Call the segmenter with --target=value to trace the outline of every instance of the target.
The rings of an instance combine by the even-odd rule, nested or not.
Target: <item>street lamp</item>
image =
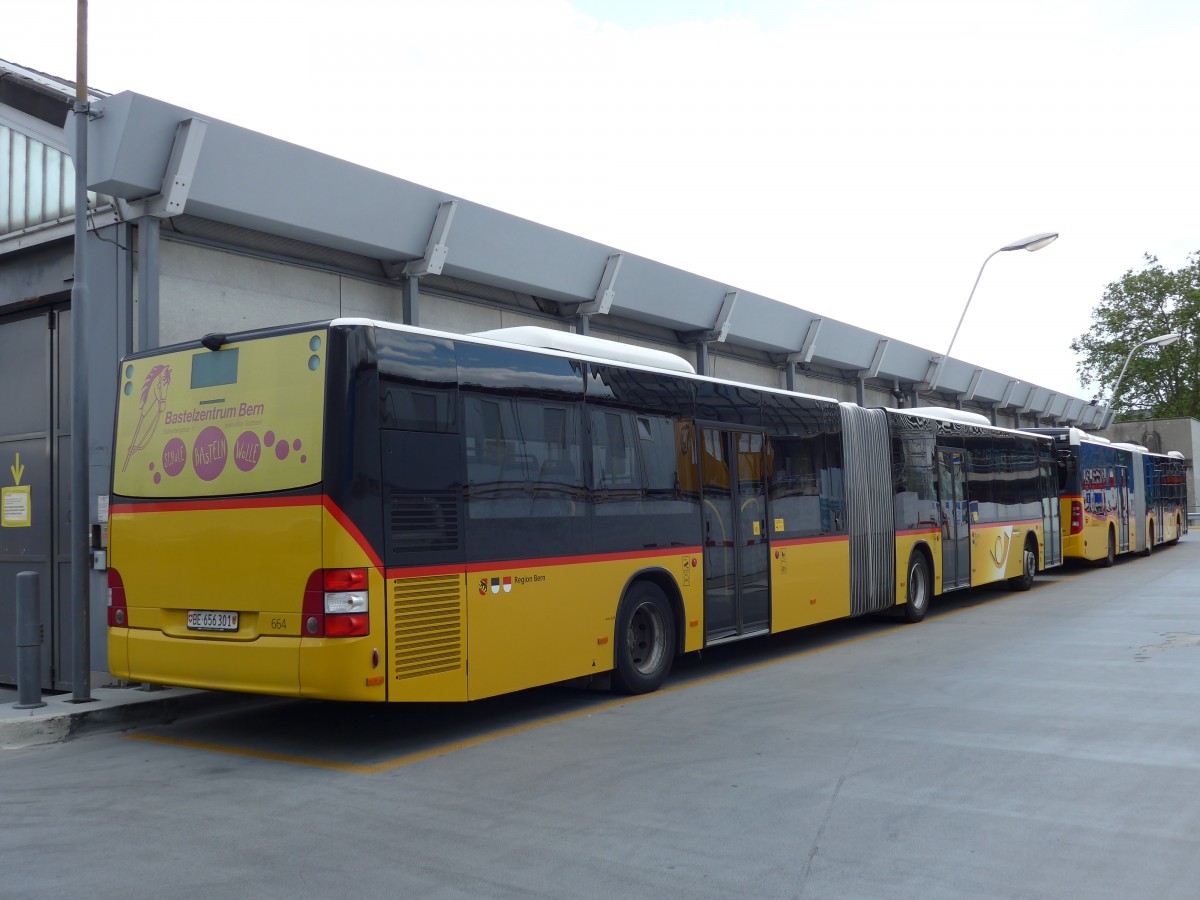
[[[930,390],[936,389],[944,366],[949,357],[966,314],[985,267],[990,259],[999,253],[1025,249],[1030,252],[1040,250],[1056,240],[1060,235],[1056,232],[1048,232],[1035,234],[1010,243],[993,252],[984,260],[963,310],[956,328],[946,352],[938,364],[934,377],[930,385]]]
[[[1164,347],[1175,342],[1180,339],[1181,333],[1173,332],[1154,337],[1141,342],[1133,347],[1127,357],[1112,391],[1110,395],[1110,399],[1105,409],[1105,418],[1103,428],[1107,428],[1111,421],[1112,416],[1111,407],[1116,398],[1118,390],[1129,363],[1135,354],[1143,347],[1152,345],[1160,347]]]

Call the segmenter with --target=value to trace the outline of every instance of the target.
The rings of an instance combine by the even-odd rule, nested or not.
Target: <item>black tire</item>
[[[1154,548],[1154,540],[1155,536],[1153,523],[1148,526],[1147,533],[1147,542],[1142,554],[1144,557],[1148,557],[1152,555]]]
[[[1099,566],[1107,568],[1113,566],[1116,558],[1116,548],[1114,531],[1110,528],[1108,532],[1108,536],[1107,555],[1099,561]]]
[[[676,626],[669,602],[661,589],[652,583],[640,580],[629,589],[618,608],[614,642],[613,690],[629,694],[642,694],[657,690],[665,680],[672,665],[676,649]]]
[[[1183,532],[1182,529],[1182,519],[1178,517],[1177,518],[1176,536],[1168,543],[1173,546],[1177,544],[1179,539]]]
[[[1036,543],[1032,536],[1028,536],[1024,545],[1022,559],[1022,575],[1009,579],[1008,584],[1014,589],[1020,591],[1029,591],[1032,587],[1038,570],[1038,557]],[[1110,530],[1110,554],[1112,550],[1112,536]]]
[[[921,622],[927,613],[932,595],[932,582],[928,564],[922,553],[914,551],[910,557],[907,572],[906,602],[903,606],[903,618],[910,623]]]

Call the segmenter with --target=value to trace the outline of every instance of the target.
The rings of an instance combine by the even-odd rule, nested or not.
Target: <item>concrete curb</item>
[[[0,750],[20,749],[62,742],[85,733],[123,730],[138,726],[168,724],[183,715],[193,715],[229,708],[264,698],[183,688],[169,688],[148,691],[131,688],[103,688],[92,691],[92,702],[75,704],[69,694],[42,698],[47,706],[29,710],[16,710],[10,702],[0,706]]]

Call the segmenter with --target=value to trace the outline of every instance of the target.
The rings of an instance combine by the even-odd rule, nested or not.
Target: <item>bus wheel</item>
[[[1114,531],[1110,528],[1108,534],[1107,555],[1099,561],[1102,567],[1113,567],[1116,555],[1115,538]]]
[[[1169,543],[1173,545],[1177,544],[1179,539],[1183,532],[1182,527],[1182,518],[1177,516],[1177,522],[1175,536]]]
[[[631,694],[640,694],[654,691],[663,683],[671,668],[675,651],[675,622],[667,599],[660,588],[650,582],[640,581],[633,585],[622,600],[618,610],[615,633],[613,686],[616,691]]]
[[[911,623],[921,622],[928,610],[932,591],[928,565],[923,554],[914,551],[910,558],[908,566],[906,602],[903,609],[904,620]]]
[[[1152,555],[1154,547],[1154,541],[1155,537],[1153,524],[1150,524],[1147,531],[1147,542],[1143,554],[1147,558]]]
[[[1027,537],[1024,545],[1022,563],[1022,575],[1009,579],[1009,585],[1014,589],[1020,591],[1027,591],[1032,588],[1037,572],[1038,558],[1036,544],[1032,537]],[[1111,547],[1111,532],[1110,534],[1110,551]]]

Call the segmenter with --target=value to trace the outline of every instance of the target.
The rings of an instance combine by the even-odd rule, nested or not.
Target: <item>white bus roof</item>
[[[991,427],[995,427],[987,417],[981,414],[947,407],[926,406],[909,408],[903,411],[911,414],[927,416],[933,418]]]
[[[518,326],[471,333],[467,336],[493,340],[617,361],[634,363],[645,366],[696,375],[694,367],[686,360],[670,352],[621,343],[610,340],[537,326]]]

